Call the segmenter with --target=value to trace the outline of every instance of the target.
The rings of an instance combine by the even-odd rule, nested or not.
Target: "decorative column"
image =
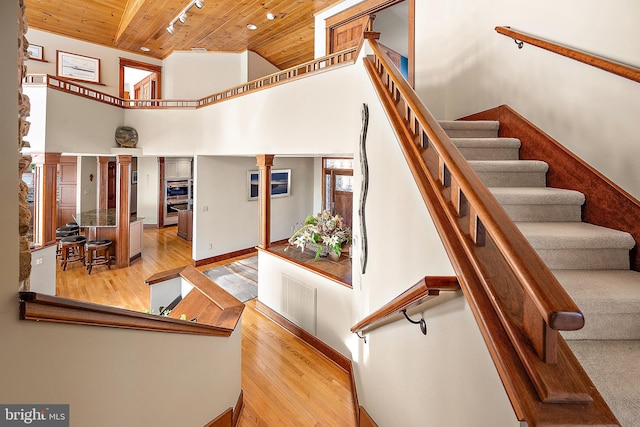
[[[42,197],[41,201],[42,223],[42,233],[40,241],[44,247],[56,243],[56,231],[58,219],[57,216],[58,211],[57,200],[57,170],[61,157],[61,153],[44,153],[41,169],[41,185]]]
[[[31,216],[27,201],[28,187],[21,178],[31,163],[31,156],[20,155],[22,148],[30,147],[29,143],[23,139],[28,133],[30,124],[26,119],[30,114],[30,102],[28,96],[23,94],[22,83],[27,72],[26,63],[28,56],[27,50],[29,45],[25,35],[28,28],[25,12],[24,0],[19,0],[19,12],[17,42],[18,50],[17,55],[18,77],[17,81],[19,125],[17,138],[18,156],[18,173],[20,178],[19,193],[19,290],[28,291],[30,286],[29,281],[31,269],[31,260],[30,243],[28,239],[28,235]]]
[[[97,209],[107,209],[108,205],[108,169],[109,157],[103,156],[97,156],[97,175],[96,179],[97,187],[96,191],[97,195]]]
[[[273,164],[274,155],[262,154],[257,156],[257,165],[259,168],[259,191],[260,221],[259,225],[260,229],[259,234],[259,248],[266,249],[270,247],[271,239],[270,233],[271,229],[271,221],[270,217],[271,213],[271,168]]]
[[[117,155],[117,161],[116,184],[117,188],[116,207],[116,259],[116,266],[120,268],[129,266],[130,254],[130,187],[129,183],[131,179],[130,174],[132,155]]]

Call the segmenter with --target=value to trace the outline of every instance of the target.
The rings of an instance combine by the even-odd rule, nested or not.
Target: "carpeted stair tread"
[[[541,172],[546,173],[548,170],[548,164],[542,161],[534,160],[477,160],[468,162],[476,172],[483,172],[487,171],[492,172]]]
[[[501,204],[522,204],[537,205],[542,204],[571,205],[576,205],[580,206],[584,204],[585,198],[583,194],[577,191],[547,187],[494,187],[489,189]]]
[[[468,162],[487,187],[542,187],[546,186],[546,174],[548,170],[548,166],[545,162],[534,160],[471,160]]]
[[[519,160],[520,140],[515,138],[451,138],[454,144],[467,160]]]
[[[634,339],[640,339],[640,277],[640,273],[632,270],[553,270],[554,274],[585,316],[585,326],[579,331],[566,331],[562,333],[565,339],[597,339],[601,340]]]
[[[640,341],[630,340],[616,340],[604,341],[579,340],[575,341],[569,341],[569,345],[598,390],[612,410],[623,427],[636,427],[640,418],[640,400],[638,396],[638,386],[640,382]]]
[[[535,249],[581,249],[604,248],[631,250],[635,244],[633,237],[628,233],[583,222],[520,222],[515,223]]]
[[[450,121],[444,120],[439,122],[442,127],[450,138],[458,138],[477,137],[481,138],[485,137],[490,138],[494,138],[498,136],[499,125],[499,121]]]
[[[515,221],[538,222],[543,221],[550,222],[567,222],[571,221],[578,222],[582,220],[582,209],[585,199],[583,194],[576,191],[546,187],[491,187],[490,190],[511,218]]]

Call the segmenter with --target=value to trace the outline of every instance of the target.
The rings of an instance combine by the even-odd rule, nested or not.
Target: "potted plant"
[[[342,245],[351,242],[351,230],[344,223],[343,217],[339,215],[333,215],[326,210],[315,215],[309,215],[288,240],[289,244],[301,248],[302,252],[306,248],[312,248],[315,252],[315,260],[320,256],[325,256],[330,252],[339,257],[342,252]]]

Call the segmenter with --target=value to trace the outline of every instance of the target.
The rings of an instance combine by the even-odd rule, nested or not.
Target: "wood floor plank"
[[[242,388],[244,392],[244,405],[238,425],[242,427],[305,426],[333,426],[346,427],[355,426],[350,379],[346,372],[302,341],[257,311],[253,300],[246,303],[242,321]],[[141,311],[147,310],[149,306],[149,289],[144,280],[156,273],[191,264],[191,243],[177,237],[177,227],[168,227],[160,229],[145,229],[143,255],[127,268],[109,270],[104,266],[94,267],[91,276],[80,263],[71,263],[64,272],[58,265],[56,279],[58,296]],[[198,267],[200,271],[253,256],[250,254],[244,256]]]

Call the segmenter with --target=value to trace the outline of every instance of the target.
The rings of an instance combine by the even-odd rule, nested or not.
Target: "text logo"
[[[0,405],[0,427],[11,426],[26,426],[49,427],[69,427],[69,404],[37,405],[28,404],[24,405],[12,404],[10,405]]]

